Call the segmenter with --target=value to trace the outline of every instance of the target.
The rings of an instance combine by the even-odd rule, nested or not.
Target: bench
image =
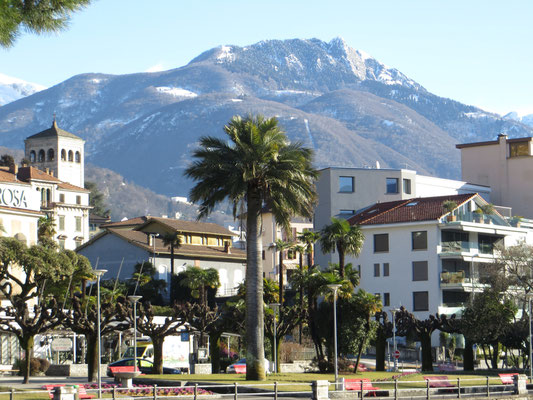
[[[72,386],[77,386],[78,393],[78,397],[81,399],[92,399],[96,397],[95,395],[88,394],[84,385],[80,384],[81,385],[74,385]],[[50,385],[44,385],[43,387],[48,391],[50,399],[54,399],[54,389],[57,387],[63,387],[66,385],[62,384],[52,384]]]
[[[442,392],[452,393],[457,390],[456,386],[452,384],[449,380],[448,376],[423,376],[424,380],[425,379],[429,386],[429,388],[435,388],[444,391]]]
[[[368,396],[377,396],[377,391],[381,389],[372,385],[370,379],[363,378],[361,379],[344,379],[344,389],[346,390],[359,391],[363,390],[363,392],[368,392]]]
[[[514,383],[514,378],[512,378],[516,375],[520,375],[517,373],[500,373],[498,374],[501,380],[502,384],[507,385],[515,384]]]

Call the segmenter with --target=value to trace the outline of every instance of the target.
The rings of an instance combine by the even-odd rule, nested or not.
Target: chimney
[[[49,172],[50,176],[52,176],[53,178],[54,174],[54,173],[51,169]]]
[[[16,164],[14,164],[10,166],[9,171],[10,172],[14,174],[15,175],[17,175],[18,171],[18,165]]]
[[[147,243],[149,246],[153,246],[153,236],[150,234],[148,234],[147,237]]]
[[[231,242],[229,241],[225,241],[224,249],[225,253],[230,254],[231,254]]]
[[[47,173],[49,176],[50,172],[50,169],[49,168],[45,168],[46,175]]]

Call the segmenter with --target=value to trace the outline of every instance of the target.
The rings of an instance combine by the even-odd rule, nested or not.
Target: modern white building
[[[105,279],[131,279],[136,264],[145,261],[151,261],[158,272],[157,279],[162,279],[170,286],[171,272],[171,247],[164,244],[163,238],[166,233],[179,233],[182,245],[174,250],[175,275],[190,266],[205,268],[215,268],[218,272],[221,285],[218,291],[217,296],[235,295],[238,285],[244,281],[246,264],[246,251],[231,247],[233,233],[221,226],[213,223],[187,221],[165,218],[147,216],[101,225],[102,231],[80,247],[77,251],[88,258],[92,265],[108,270]]]
[[[407,199],[374,204],[350,218],[349,222],[360,226],[365,236],[363,248],[358,258],[349,257],[345,260],[360,268],[360,285],[365,291],[381,296],[385,311],[402,306],[423,320],[431,314],[458,314],[470,297],[484,288],[479,279],[484,275],[484,266],[494,261],[498,254],[495,248],[497,244],[508,246],[516,244],[521,240],[532,241],[527,229],[510,226],[502,216],[497,213],[490,215],[480,215],[473,211],[487,203],[479,194],[460,194],[460,195]],[[454,201],[458,207],[452,212],[453,218],[442,208],[446,200]],[[434,345],[438,345],[438,338],[434,337]]]
[[[375,203],[386,202],[422,197],[450,195],[469,193],[479,193],[485,200],[490,201],[491,190],[488,186],[474,185],[466,182],[420,175],[416,171],[405,169],[386,169],[364,168],[331,167],[320,170],[320,178],[316,183],[318,198],[318,203],[315,209],[314,222],[314,230],[318,231],[331,222],[331,217],[349,218],[361,210]],[[333,254],[323,254],[317,245],[315,261],[322,266],[327,266],[329,262],[337,262],[337,256]]]

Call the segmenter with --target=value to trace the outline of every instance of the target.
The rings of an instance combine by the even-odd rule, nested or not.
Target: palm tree
[[[312,267],[314,264],[314,245],[321,237],[320,232],[316,232],[306,229],[296,238],[301,242],[305,244],[307,256],[307,263],[308,267]]]
[[[174,260],[174,251],[181,246],[181,238],[178,232],[170,232],[163,235],[162,239],[164,246],[170,246],[171,258],[170,263],[171,263],[170,286],[170,296],[171,304],[174,294],[174,290],[173,285],[175,273]]]
[[[277,239],[273,244],[269,246],[269,249],[275,249],[279,254],[279,265],[278,270],[279,278],[278,282],[279,286],[279,293],[280,313],[282,313],[282,310],[284,298],[284,273],[283,275],[284,269],[284,251],[290,249],[292,245],[290,242],[283,241],[282,239]]]
[[[180,273],[183,278],[180,282],[180,285],[189,288],[193,297],[198,298],[201,306],[207,306],[207,290],[210,288],[214,289],[220,287],[220,282],[218,272],[216,269],[212,268],[203,269],[199,267],[188,266],[186,270]]]
[[[364,235],[358,225],[350,225],[349,222],[343,219],[332,217],[331,220],[331,224],[324,227],[321,232],[321,239],[320,237],[321,248],[324,253],[331,252],[336,249],[338,251],[339,259],[339,273],[341,278],[344,278],[345,272],[345,255],[359,256],[364,240]]]
[[[38,223],[38,242],[43,245],[48,246],[53,245],[54,241],[54,235],[56,234],[55,225],[55,220],[53,216],[47,215],[47,216],[39,218]]]
[[[280,128],[276,118],[267,119],[262,116],[249,116],[243,119],[236,115],[224,129],[230,142],[212,137],[203,137],[200,141],[200,148],[192,154],[196,160],[184,173],[197,182],[190,194],[191,201],[200,203],[199,218],[204,217],[210,213],[217,204],[228,198],[233,202],[234,217],[242,202],[246,203],[246,240],[247,244],[246,295],[246,313],[247,379],[258,380],[265,380],[264,362],[263,321],[263,279],[261,225],[261,212],[263,205],[268,205],[278,224],[287,229],[292,215],[311,216],[316,196],[313,182],[319,175],[312,165],[312,150],[303,147],[301,143],[290,143],[285,134]]]
[[[299,269],[300,273],[303,273],[304,268],[303,263],[303,256],[306,251],[306,246],[300,244],[292,245],[292,249],[297,252],[298,252],[299,256]],[[300,308],[304,310],[303,288],[303,286],[300,286],[299,291]],[[299,344],[302,344],[302,341],[303,321],[300,321],[299,328]]]

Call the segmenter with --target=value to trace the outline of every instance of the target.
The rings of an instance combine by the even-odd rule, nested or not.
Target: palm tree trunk
[[[301,312],[303,312],[304,306],[303,293],[303,285],[300,285],[299,291],[300,305]],[[299,343],[301,346],[302,342],[303,320],[302,320],[299,325]],[[303,275],[303,255],[304,254],[300,253],[300,273],[302,277]]]
[[[280,249],[279,254],[279,293],[280,313],[280,320],[281,318],[283,305],[284,289],[283,263],[283,249]]]
[[[338,244],[337,247],[338,252],[339,256],[339,274],[341,278],[344,278],[345,274],[345,257],[344,250],[340,244]]]
[[[173,279],[175,271],[174,268],[174,243],[172,242],[170,243],[171,257],[171,261],[170,286],[170,294],[169,296],[170,302],[172,305],[172,301],[174,294],[174,279]]]
[[[247,194],[247,257],[246,280],[247,285],[246,296],[246,314],[245,318],[246,336],[246,380],[266,380],[264,364],[264,335],[263,300],[263,284],[262,243],[260,236],[261,232],[260,228],[261,220],[261,197],[258,188],[250,188]]]

